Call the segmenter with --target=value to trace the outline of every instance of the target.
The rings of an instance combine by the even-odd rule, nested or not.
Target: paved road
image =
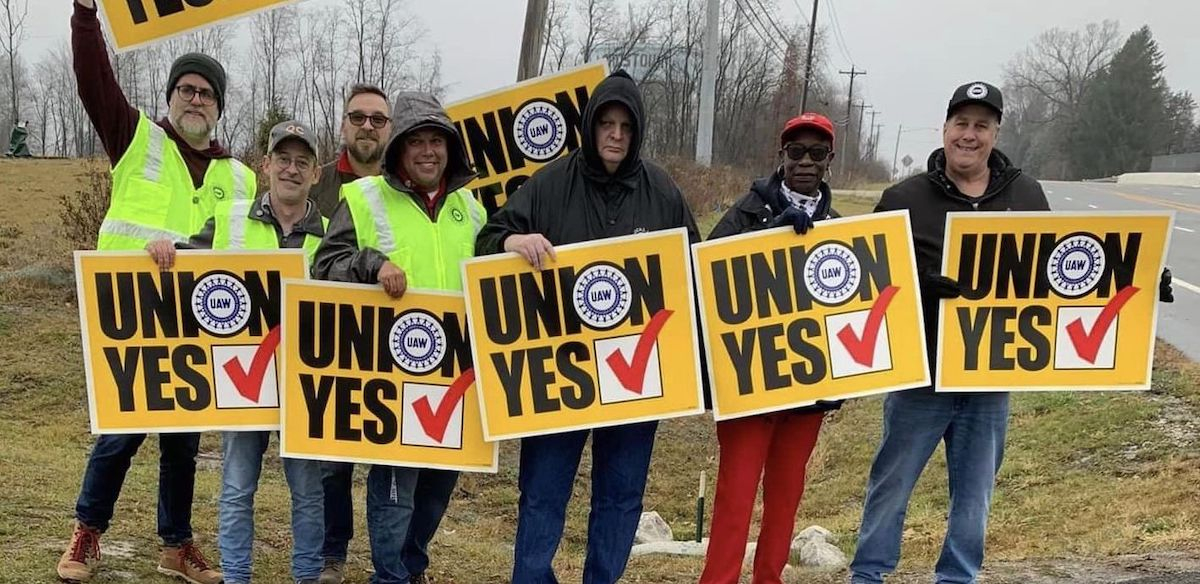
[[[1175,227],[1172,236],[1168,261],[1175,278],[1175,303],[1162,305],[1159,313],[1158,335],[1181,350],[1192,359],[1200,362],[1200,189],[1119,184],[1042,181],[1052,210],[1172,210],[1176,212]]]

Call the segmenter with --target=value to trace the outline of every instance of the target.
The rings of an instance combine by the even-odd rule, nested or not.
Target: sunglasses
[[[346,114],[346,118],[355,126],[361,127],[365,124],[367,120],[370,120],[371,126],[376,129],[382,129],[391,119],[383,114],[375,114],[369,115],[355,111]]]
[[[782,149],[790,160],[801,161],[807,153],[813,162],[819,162],[823,161],[833,152],[831,148],[823,145],[814,145],[808,146],[801,144],[788,143]]]

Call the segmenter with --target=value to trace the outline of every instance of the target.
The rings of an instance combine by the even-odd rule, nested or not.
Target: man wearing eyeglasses
[[[224,109],[227,80],[224,68],[213,58],[196,52],[179,57],[171,67],[165,92],[168,106],[165,118],[155,121],[130,105],[118,84],[109,60],[94,0],[73,0],[74,12],[71,22],[74,65],[79,95],[111,162],[113,182],[110,205],[99,231],[98,250],[141,250],[157,238],[181,242],[200,229],[219,201],[253,200],[255,193],[256,175],[211,138]],[[191,518],[197,453],[201,436],[197,433],[160,434],[157,532],[162,544],[157,571],[201,584],[218,584],[222,578],[194,545]],[[90,580],[100,556],[99,538],[108,528],[131,460],[146,438],[144,434],[99,436],[90,455],[74,513],[77,521],[71,541],[56,567],[60,578],[81,581]]]
[[[228,201],[217,204],[214,216],[207,221],[203,229],[183,244],[160,239],[147,246],[147,250],[162,270],[173,268],[176,248],[232,250],[304,249],[311,258],[324,234],[324,221],[307,195],[321,174],[315,135],[304,123],[292,120],[275,125],[269,133],[268,151],[261,168],[268,176],[270,190],[251,201]],[[251,580],[254,533],[254,500],[270,435],[267,431],[223,432],[222,486],[219,501],[218,541],[225,584],[248,584]],[[286,458],[281,461],[290,492],[293,549],[292,571],[296,584],[315,584],[322,568],[323,514],[323,493],[320,461]]]
[[[475,176],[460,135],[437,99],[427,93],[403,92],[396,96],[392,114],[395,126],[384,152],[382,175],[358,180],[342,188],[343,199],[330,221],[329,229],[313,261],[313,277],[330,280],[378,285],[392,298],[400,298],[409,287],[462,292],[460,262],[473,256],[473,244],[486,219],[486,211],[466,186]],[[429,559],[426,551],[446,509],[458,476],[457,472],[375,465],[368,471],[366,511],[374,572],[372,584],[415,584],[424,582]],[[328,582],[341,582],[342,572],[333,573],[327,565]]]
[[[310,196],[317,204],[321,214],[327,218],[332,216],[341,199],[340,192],[341,186],[363,177],[380,175],[385,142],[390,135],[392,127],[387,95],[374,85],[358,84],[352,87],[344,106],[344,112],[340,129],[342,147],[337,159],[323,166],[321,179],[312,190]],[[327,529],[342,529],[335,524],[327,524]],[[345,469],[351,469],[351,465],[345,465]],[[342,555],[344,559],[345,552],[343,544]],[[352,523],[348,527],[352,533]],[[349,533],[344,538],[349,540]],[[349,492],[347,483],[347,498]]]
[[[762,518],[753,565],[753,582],[778,582],[789,557],[795,517],[804,489],[807,463],[815,445],[825,412],[840,407],[840,402],[821,402],[812,406],[717,422],[720,458],[711,532],[701,584],[736,584],[739,580],[754,506],[761,476],[763,495]],[[807,233],[817,221],[839,216],[832,208],[832,193],[824,178],[834,155],[835,132],[832,122],[820,114],[804,113],[787,121],[780,135],[780,166],[769,176],[755,181],[748,192],[724,214],[707,239],[711,240],[774,227],[792,227],[797,234]]]

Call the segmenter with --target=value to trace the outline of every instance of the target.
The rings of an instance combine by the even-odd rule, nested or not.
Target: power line
[[[757,18],[753,10],[749,10],[742,5],[742,0],[736,0],[735,4],[738,10],[748,15],[747,22],[755,33],[766,45],[771,54],[782,62],[785,60],[777,45],[778,40],[772,40],[771,35],[766,32],[765,26],[760,23],[756,26],[755,22]],[[747,4],[750,1],[746,0]],[[759,26],[763,27],[761,30]]]
[[[778,35],[778,37],[786,43],[790,36],[781,29],[772,17],[773,16],[763,3],[762,0],[747,0],[756,3],[758,7],[766,18],[767,21]]]
[[[840,26],[840,20],[837,15],[833,0],[826,3],[829,8],[830,19],[834,29],[834,35],[835,43],[846,60],[854,64],[854,60],[850,53]]]

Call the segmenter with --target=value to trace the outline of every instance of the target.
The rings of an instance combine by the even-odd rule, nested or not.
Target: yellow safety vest
[[[141,250],[150,240],[165,239],[177,242],[187,241],[189,235],[200,230],[213,213],[215,204],[220,201],[254,200],[256,192],[256,176],[250,168],[233,158],[215,159],[210,162],[201,187],[196,189],[178,146],[163,129],[141,113],[131,145],[112,170],[113,180],[111,202],[100,230],[97,246],[98,250]]]
[[[462,291],[460,263],[474,256],[474,241],[486,220],[486,211],[469,190],[462,188],[447,195],[435,221],[431,221],[425,207],[408,194],[392,188],[382,176],[363,178],[343,186],[341,193],[351,212],[359,247],[376,249],[405,271],[409,287],[453,291]]]
[[[278,237],[274,225],[251,218],[249,214],[256,202],[252,201],[229,201],[216,204],[213,215],[214,223],[213,250],[270,250],[279,249]],[[303,248],[310,264],[322,238],[312,234],[305,234]],[[327,227],[328,221],[322,217],[322,224]]]

